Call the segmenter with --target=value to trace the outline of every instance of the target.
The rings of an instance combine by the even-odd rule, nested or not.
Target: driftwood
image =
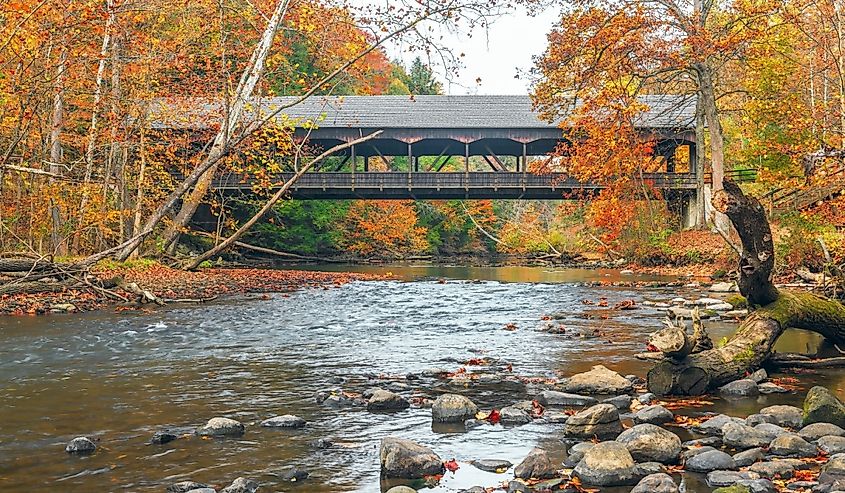
[[[787,328],[798,328],[816,332],[835,343],[845,342],[845,306],[838,302],[807,292],[779,291],[773,283],[774,251],[771,231],[763,208],[755,198],[745,196],[736,184],[726,180],[723,190],[716,193],[713,199],[714,207],[728,216],[741,239],[742,251],[739,266],[739,289],[753,311],[741,324],[733,337],[723,346],[687,356],[680,360],[665,359],[659,362],[648,372],[647,381],[649,389],[656,394],[697,395],[736,379],[760,367],[770,357],[775,342]]]

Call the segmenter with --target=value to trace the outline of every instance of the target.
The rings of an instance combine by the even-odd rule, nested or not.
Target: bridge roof
[[[314,96],[283,111],[289,118],[317,121],[318,128],[423,129],[441,128],[464,129],[544,129],[557,128],[557,123],[541,120],[533,109],[529,95],[429,95],[423,96],[389,95],[385,96]],[[638,128],[667,129],[693,128],[696,99],[678,95],[647,95],[640,98],[648,107],[637,123]],[[168,101],[160,107],[154,127],[205,127],[220,111],[219,104],[196,100],[179,102]],[[282,106],[297,101],[295,96],[262,99],[262,114],[267,114]],[[179,109],[172,113],[163,108]],[[179,114],[171,118],[165,114]]]

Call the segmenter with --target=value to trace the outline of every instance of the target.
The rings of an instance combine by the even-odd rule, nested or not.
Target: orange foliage
[[[390,256],[401,256],[427,251],[426,229],[417,225],[417,215],[412,201],[385,200],[369,201],[353,201],[343,224],[345,246],[350,250],[361,255],[370,255],[376,253],[384,253]]]

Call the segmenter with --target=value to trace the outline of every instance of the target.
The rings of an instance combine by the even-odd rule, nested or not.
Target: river
[[[612,311],[581,303],[607,296],[609,305],[625,299],[644,300],[701,295],[697,289],[617,288],[588,283],[652,278],[624,276],[615,271],[514,267],[484,268],[413,266],[356,267],[357,271],[392,272],[397,281],[355,282],[331,289],[311,288],[287,294],[230,298],[202,306],[170,306],[154,310],[1,318],[0,328],[0,491],[12,493],[42,491],[163,491],[169,483],[189,479],[223,487],[240,475],[261,481],[262,491],[337,492],[379,492],[389,486],[379,480],[378,442],[382,437],[393,435],[413,439],[462,464],[457,473],[448,473],[430,492],[451,492],[476,485],[495,486],[508,475],[481,472],[464,462],[474,459],[497,458],[517,463],[536,445],[561,454],[562,425],[535,423],[517,427],[485,426],[469,430],[432,427],[430,409],[414,408],[394,414],[372,414],[361,408],[329,409],[316,404],[314,393],[325,389],[361,390],[381,384],[433,396],[450,389],[468,395],[483,408],[500,407],[529,397],[525,385],[513,382],[453,389],[445,381],[420,388],[403,376],[438,368],[454,371],[470,358],[488,358],[513,365],[514,376],[539,377],[570,375],[601,363],[623,374],[645,375],[647,365],[632,358],[664,315],[659,309]],[[206,440],[188,436],[165,445],[147,445],[151,434],[165,428],[187,433],[213,416],[227,416],[248,424],[242,439]],[[768,404],[801,404],[802,392],[734,402],[716,400],[712,409],[745,416]],[[571,329],[598,328],[604,335],[593,340],[538,331],[550,313],[564,314],[561,322]],[[261,429],[257,424],[269,416],[291,413],[310,422],[303,430]],[[97,439],[98,452],[85,458],[64,454],[65,442],[80,434]],[[815,335],[795,331],[783,337],[778,349],[803,352],[819,343]],[[289,464],[308,470],[312,476],[299,484],[281,484],[270,473]],[[807,389],[817,382],[836,389],[845,383],[845,375],[834,370],[823,375],[799,376]],[[706,324],[714,341],[732,332],[735,324],[716,322]],[[687,491],[711,491],[691,474]],[[326,449],[314,448],[313,440],[328,437],[335,445]],[[503,330],[507,324],[516,324],[517,330]]]

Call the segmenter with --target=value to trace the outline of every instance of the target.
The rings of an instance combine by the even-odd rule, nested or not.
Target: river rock
[[[432,417],[435,422],[462,422],[475,416],[478,412],[478,408],[469,398],[456,394],[442,394],[434,402],[432,406]]]
[[[299,468],[295,466],[286,466],[272,473],[282,481],[291,482],[299,482],[307,479],[310,475],[308,471]]]
[[[615,397],[609,398],[600,402],[614,405],[620,411],[625,412],[629,411],[633,398],[629,395],[620,395]]]
[[[590,394],[618,394],[630,392],[633,387],[631,382],[618,373],[609,369],[602,365],[598,365],[593,367],[590,371],[574,375],[568,379],[564,385],[566,391],[575,393],[582,392]]]
[[[683,302],[685,306],[710,307],[714,305],[718,305],[724,303],[724,301],[720,299],[716,298],[703,297],[695,300],[687,300]]]
[[[500,423],[503,425],[517,425],[526,424],[531,421],[530,415],[525,411],[514,406],[507,406],[500,409]]]
[[[277,416],[266,419],[259,424],[263,427],[276,428],[300,428],[306,425],[306,421],[298,416],[287,414],[288,415]]]
[[[845,405],[832,393],[825,387],[817,386],[810,389],[805,399],[803,407],[802,422],[804,426],[815,423],[831,423],[841,427],[845,427]]]
[[[393,411],[406,409],[411,406],[407,399],[397,394],[387,390],[378,389],[373,392],[367,403],[367,411]]]
[[[733,292],[738,290],[734,282],[718,282],[710,285],[709,291],[719,293],[724,293]]]
[[[222,489],[219,493],[255,493],[259,488],[259,482],[243,477],[238,477],[228,486]]]
[[[567,457],[563,464],[567,467],[574,468],[583,458],[586,452],[592,448],[595,444],[591,442],[582,442],[574,445],[567,450]]]
[[[733,455],[734,460],[739,467],[746,467],[763,460],[765,456],[765,449],[758,447],[746,450]]]
[[[150,443],[156,445],[160,445],[168,443],[178,439],[178,435],[174,433],[165,430],[163,431],[159,431],[154,433],[150,440]]]
[[[624,444],[612,441],[598,443],[587,451],[584,456],[575,468],[573,474],[581,479],[583,483],[599,486],[617,486],[635,484],[637,477],[636,465],[630,453]]]
[[[722,414],[719,414],[698,425],[694,426],[694,431],[695,431],[701,434],[710,435],[722,435],[724,426],[729,423],[740,423],[744,424],[744,420]]]
[[[245,426],[241,423],[233,419],[222,417],[211,418],[205,425],[196,430],[196,434],[200,436],[222,437],[223,436],[240,436],[244,434],[245,430]]]
[[[678,493],[679,489],[672,478],[672,477],[665,473],[658,473],[645,476],[631,491],[630,493]]]
[[[845,437],[832,435],[819,438],[816,443],[819,449],[830,455],[845,453]]]
[[[783,393],[788,393],[789,390],[776,384],[769,382],[765,382],[758,384],[759,393],[766,395],[770,394]]]
[[[638,463],[636,467],[636,477],[644,477],[652,474],[663,473],[667,471],[666,466],[658,462],[645,462],[641,463]]]
[[[96,444],[91,440],[86,437],[76,437],[67,443],[65,450],[68,453],[81,455],[93,453],[96,449]]]
[[[413,488],[403,485],[399,485],[391,488],[385,493],[417,493],[417,490]]]
[[[749,471],[759,474],[762,477],[771,479],[779,477],[785,479],[791,478],[795,469],[787,461],[769,461],[767,462],[760,462],[753,464],[749,467]]]
[[[841,481],[845,482],[845,454],[836,454],[829,457],[828,461],[821,469],[821,473],[818,479],[820,483],[832,483],[835,481]]]
[[[549,407],[557,407],[590,406],[597,404],[597,400],[593,397],[550,390],[545,390],[537,398],[538,402],[544,406]]]
[[[381,476],[388,478],[414,479],[432,475],[440,474],[444,471],[442,459],[429,448],[410,440],[393,437],[387,437],[381,440],[380,454]]]
[[[672,412],[660,405],[651,405],[641,409],[635,413],[633,419],[635,423],[639,423],[662,424],[674,421],[674,416]]]
[[[522,462],[514,468],[514,475],[516,478],[527,479],[535,478],[536,479],[542,479],[551,478],[556,476],[556,470],[546,451],[542,448],[535,447],[529,453]]]
[[[695,447],[684,450],[681,454],[681,459],[684,463],[696,455],[713,450],[718,450],[712,446],[701,446],[699,447]]]
[[[658,400],[656,394],[649,392],[647,392],[637,396],[637,401],[642,404],[646,405],[650,405]]]
[[[760,410],[760,414],[769,415],[775,418],[775,424],[785,427],[794,428],[800,428],[802,425],[802,409],[794,406],[782,405],[776,405],[772,406],[769,406]]]
[[[740,480],[734,485],[748,488],[749,493],[778,493],[778,490],[771,480],[764,478],[749,480]]]
[[[768,446],[771,439],[768,435],[747,425],[734,422],[729,422],[722,427],[723,436],[722,434],[723,443],[727,446],[739,449],[745,449]]]
[[[818,453],[817,447],[809,443],[796,434],[785,434],[773,439],[769,446],[769,452],[774,455],[784,457],[796,457],[803,458],[816,456]]]
[[[748,471],[712,471],[706,475],[706,482],[709,487],[716,487],[729,486],[744,480],[752,480],[759,479],[760,475],[756,473]]]
[[[166,493],[185,493],[196,490],[200,490],[204,488],[209,488],[209,485],[192,481],[183,481],[169,485],[166,489]]]
[[[812,442],[826,436],[845,436],[845,429],[830,423],[813,423],[801,428],[798,433],[801,437],[808,441]]]
[[[753,426],[755,430],[766,436],[769,441],[773,440],[779,436],[790,433],[789,431],[782,427],[772,423],[763,423]]]
[[[681,440],[676,434],[652,424],[638,424],[624,431],[615,440],[625,444],[635,461],[642,462],[653,461],[663,463],[676,463],[681,452]]]
[[[598,404],[589,408],[579,412],[569,417],[565,426],[565,435],[574,438],[584,438],[588,439],[595,436],[601,439],[610,439],[616,437],[623,430],[618,411],[615,406],[608,404]]]
[[[769,424],[773,424],[777,421],[775,417],[767,414],[762,414],[758,413],[749,415],[745,420],[746,424],[753,427],[757,425],[766,423]]]
[[[758,384],[763,382],[768,379],[768,373],[764,368],[760,368],[750,374],[747,378],[753,381]]]
[[[759,390],[756,382],[749,379],[739,379],[724,385],[718,389],[720,394],[720,395],[728,397],[753,397],[759,395]]]
[[[507,460],[495,459],[483,459],[481,460],[471,461],[470,464],[483,471],[494,473],[502,473],[509,469],[513,464]]]
[[[689,471],[706,473],[718,470],[733,470],[737,469],[737,465],[733,458],[728,454],[719,450],[709,450],[695,455],[685,462],[685,469]]]

